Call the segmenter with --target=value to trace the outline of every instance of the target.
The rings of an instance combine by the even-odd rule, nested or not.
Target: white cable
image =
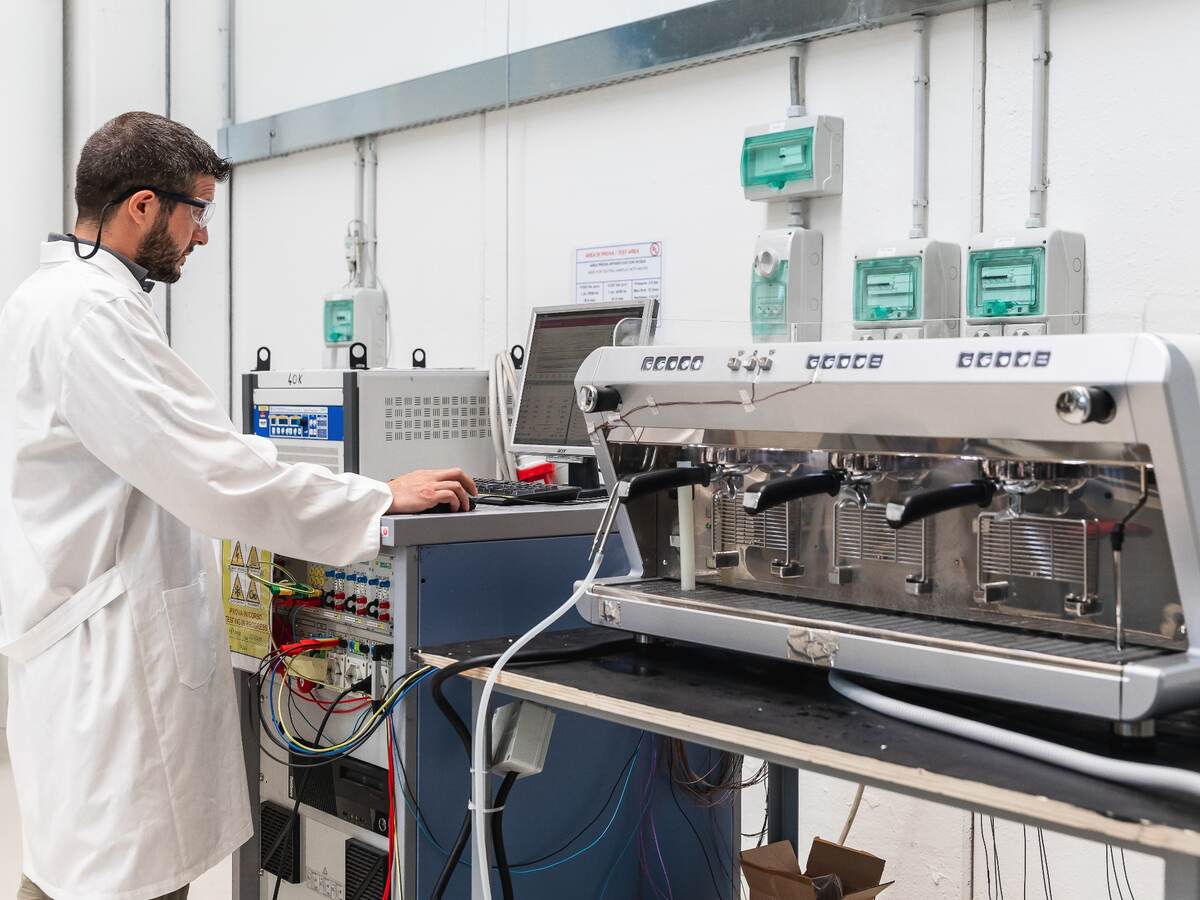
[[[481,692],[473,737],[471,810],[474,851],[474,871],[482,874],[479,879],[482,900],[491,900],[489,838],[487,817],[490,798],[487,790],[489,767],[487,756],[488,715],[490,700],[497,680],[503,669],[515,654],[574,607],[594,581],[603,559],[603,549],[596,556],[586,576],[574,593],[557,609],[514,642],[492,668]]]
[[[865,789],[865,785],[860,783],[857,787],[850,810],[839,837],[838,842],[839,846],[845,845],[847,839],[858,814]]]
[[[507,410],[509,398],[516,400],[517,380],[514,367],[506,353],[499,353],[494,357],[488,383],[488,413],[493,447],[496,457],[498,478],[509,480],[516,479],[516,464],[512,449],[513,440]]]
[[[1200,799],[1200,773],[1171,767],[1114,759],[1078,750],[1016,732],[919,706],[886,696],[858,685],[839,672],[830,671],[829,685],[843,697],[882,714],[935,730],[955,735],[1095,777],[1124,784],[1128,786],[1187,794]]]

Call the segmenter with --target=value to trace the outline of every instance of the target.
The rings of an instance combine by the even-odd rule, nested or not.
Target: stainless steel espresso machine
[[[1200,338],[1138,334],[945,340],[918,342],[773,345],[761,348],[602,348],[589,357],[577,375],[577,391],[607,483],[616,485],[609,521],[619,527],[630,559],[642,561],[628,577],[598,580],[579,602],[582,615],[597,624],[904,682],[1133,722],[1200,702],[1200,651],[1188,634],[1188,621],[1200,622]]]

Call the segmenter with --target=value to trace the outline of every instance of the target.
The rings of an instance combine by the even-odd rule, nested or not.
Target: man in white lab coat
[[[412,473],[387,484],[310,465],[283,465],[267,440],[240,434],[202,380],[171,350],[150,303],[152,281],[176,282],[190,251],[206,243],[216,184],[230,168],[191,130],[150,113],[127,113],[106,124],[85,143],[77,170],[76,197],[79,215],[73,235],[52,235],[42,247],[40,265],[0,310],[0,571],[0,651],[10,659],[9,743],[22,820],[25,876],[18,896],[59,900],[140,900],[185,894],[189,883],[252,836],[233,677],[227,658],[212,538],[234,534],[289,555],[340,565],[377,555],[381,514],[418,512],[443,502],[455,509],[467,503],[474,483],[458,469]]]

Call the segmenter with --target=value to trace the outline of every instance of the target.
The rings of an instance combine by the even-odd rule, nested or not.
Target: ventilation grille
[[[886,505],[881,503],[869,503],[863,508],[854,500],[843,500],[835,506],[834,526],[835,536],[835,554],[839,563],[850,560],[896,563],[923,569],[925,564],[926,522],[920,521],[897,530],[888,525],[885,516]]]
[[[307,767],[307,759],[292,753],[290,759],[294,766],[289,769],[289,797],[295,800],[297,788],[302,785],[301,802],[332,816],[337,816],[337,805],[332,766]]]
[[[978,517],[978,551],[980,583],[1004,577],[1023,577],[1082,585],[1086,594],[1094,589],[1096,578],[1097,550],[1095,535],[1098,529],[1094,520],[1058,518],[1028,515],[1014,517],[985,512]]]
[[[382,900],[387,874],[387,854],[355,839],[347,839],[345,847],[345,868],[346,872],[345,887],[346,896],[350,898],[358,897],[362,900]]]
[[[491,439],[487,397],[478,395],[414,395],[384,397],[384,442],[478,439]]]
[[[714,520],[713,538],[715,551],[732,550],[742,547],[755,547],[777,551],[790,557],[790,517],[794,504],[799,515],[799,501],[778,506],[759,515],[751,516],[746,513],[740,502],[729,499],[722,495],[715,495],[713,500]]]
[[[304,446],[299,443],[281,445],[277,440],[279,462],[289,463],[309,463],[323,466],[339,474],[343,471],[342,445],[338,443],[323,446],[314,442],[306,442]]]
[[[300,817],[291,818],[291,810],[270,802],[263,802],[260,808],[260,853],[266,855],[286,829],[287,835],[269,857],[260,856],[260,868],[275,875],[292,884],[299,884],[302,880],[300,854]]]

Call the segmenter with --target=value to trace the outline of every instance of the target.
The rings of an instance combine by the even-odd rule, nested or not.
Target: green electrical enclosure
[[[1046,252],[1044,246],[987,249],[970,252],[967,293],[967,314],[970,319],[1004,318],[1046,315],[1045,291],[1046,277]]]
[[[767,187],[781,192],[790,184],[797,182],[811,182],[813,178],[813,127],[799,129],[745,138],[741,159],[741,182],[743,188],[758,187]]]
[[[922,275],[923,258],[918,255],[890,258],[859,259],[855,265],[854,320],[861,323],[880,323],[913,321],[923,318]]]
[[[754,340],[788,340],[787,308],[788,280],[790,266],[788,260],[781,260],[770,276],[761,276],[756,268],[752,267],[750,306],[751,331]]]
[[[354,336],[354,301],[350,299],[326,300],[324,308],[324,330],[326,343],[344,343],[352,341]]]

